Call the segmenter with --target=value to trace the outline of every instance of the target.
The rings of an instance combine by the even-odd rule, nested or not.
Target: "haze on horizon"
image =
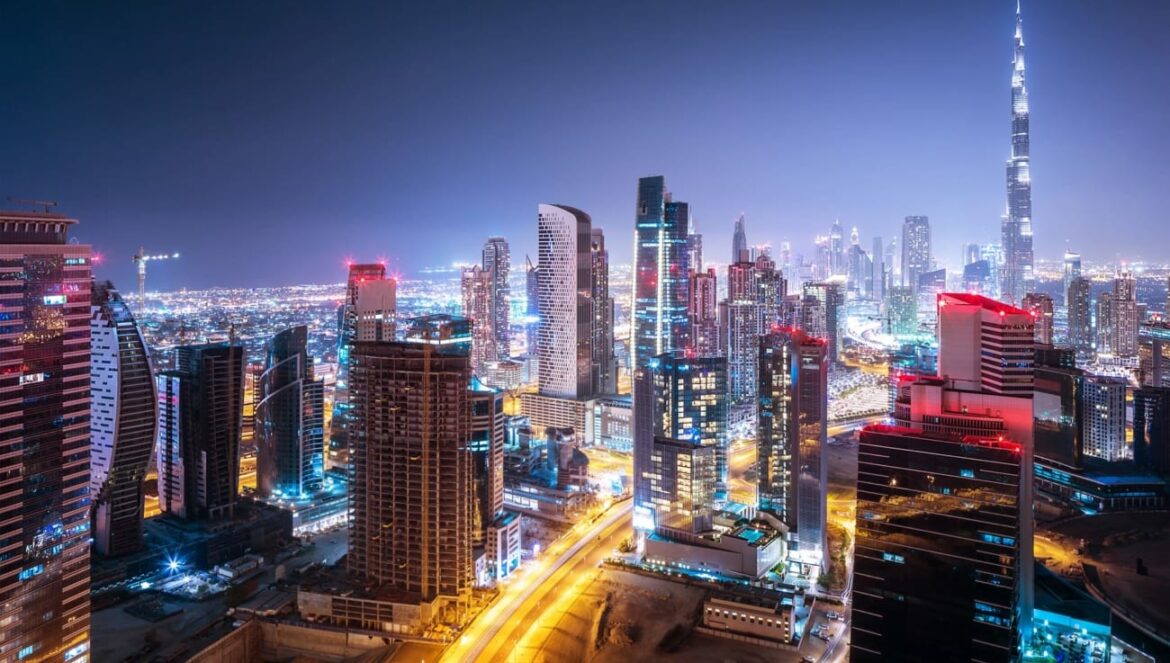
[[[584,208],[607,233],[614,263],[629,261],[637,177],[662,173],[677,199],[690,202],[709,260],[726,262],[734,217],[745,212],[749,243],[789,241],[804,254],[835,220],[889,240],[909,213],[930,215],[939,259],[954,266],[963,241],[998,242],[1010,128],[1009,91],[1014,2],[837,2],[624,3],[402,3],[296,4],[278,2],[96,5],[78,2],[23,3],[0,10],[0,50],[7,103],[0,107],[0,195],[59,200],[58,211],[80,219],[77,236],[107,257],[97,274],[130,289],[135,249],[183,253],[182,260],[151,273],[151,289],[340,282],[345,259],[389,258],[391,269],[409,274],[429,265],[475,260],[488,234],[508,237],[516,266],[535,249],[535,214],[540,201]],[[1163,259],[1170,253],[1170,234],[1165,233],[1170,127],[1162,119],[1170,99],[1169,4],[1034,0],[1023,4],[1031,109],[1035,256],[1053,260],[1069,245],[1090,260]]]

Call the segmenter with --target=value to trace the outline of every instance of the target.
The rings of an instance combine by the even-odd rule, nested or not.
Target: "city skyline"
[[[1004,92],[1010,82],[1014,8],[1008,2],[957,7],[917,4],[895,9],[840,3],[840,11],[749,5],[733,15],[688,5],[669,12],[627,8],[624,27],[603,27],[596,16],[569,8],[531,8],[482,16],[475,10],[380,8],[363,22],[331,16],[321,45],[305,46],[297,38],[322,17],[309,12],[274,17],[260,5],[236,11],[241,33],[204,34],[198,9],[178,15],[71,12],[53,21],[28,9],[4,48],[18,49],[12,73],[16,96],[34,99],[50,83],[64,83],[64,96],[50,112],[14,107],[0,126],[13,157],[0,171],[9,196],[57,199],[61,212],[87,220],[81,237],[107,258],[95,273],[126,286],[136,248],[182,253],[183,259],[152,272],[151,289],[328,282],[339,279],[342,259],[369,247],[389,258],[392,272],[413,273],[425,266],[473,259],[484,236],[505,235],[517,256],[535,253],[535,238],[527,228],[533,203],[559,199],[588,210],[602,228],[625,222],[633,202],[628,181],[663,172],[691,203],[696,225],[709,246],[729,246],[737,215],[745,212],[753,242],[793,241],[794,251],[809,256],[813,234],[826,232],[835,217],[869,235],[893,236],[905,215],[930,215],[939,258],[954,265],[962,240],[996,241],[1003,208],[1003,171],[1010,120]],[[1097,4],[1024,3],[1036,162],[1036,257],[1053,260],[1068,246],[1090,261],[1114,260],[1126,244],[1124,235],[1078,243],[1103,218],[1123,218],[1137,231],[1156,228],[1164,169],[1157,156],[1170,141],[1156,114],[1170,90],[1154,72],[1170,48],[1152,37],[1168,8],[1130,2],[1126,12],[1108,12]],[[562,48],[509,47],[472,66],[466,56],[481,40],[567,26],[579,26],[568,46],[599,41],[615,47],[594,61]],[[638,107],[625,61],[636,57],[665,81],[687,80],[691,101],[682,108]],[[313,260],[278,264],[298,233],[271,233],[272,250],[259,251],[253,243],[215,241],[243,222],[315,233],[325,220],[332,231],[315,236]],[[685,51],[666,43],[655,53],[636,47],[632,33],[653,21],[691,36]],[[584,95],[584,108],[530,118],[529,102],[547,93]],[[258,49],[287,49],[289,62],[223,74]],[[369,31],[399,24],[420,26],[378,57]],[[578,152],[574,165],[533,170],[546,150]],[[354,105],[305,100],[315,88],[332,95],[343,82]],[[115,20],[119,40],[71,39]],[[223,47],[216,59],[197,58],[188,52],[213,36]],[[450,52],[434,55],[421,39],[460,36]],[[631,241],[610,241],[612,263],[630,263]],[[69,44],[33,66],[26,55],[60,40]],[[452,91],[466,85],[475,93],[474,105],[453,104]],[[739,100],[741,112],[712,125],[711,117]],[[182,237],[173,231],[198,222],[207,237]],[[429,228],[440,220],[453,228],[441,244]],[[70,109],[70,98],[90,101],[83,116]],[[334,56],[322,50],[337,40],[347,47]],[[367,74],[385,86],[353,86]],[[1156,233],[1142,251],[1163,251]],[[249,88],[263,74],[265,98]],[[817,104],[791,104],[794,93]],[[734,163],[712,171],[707,163]]]

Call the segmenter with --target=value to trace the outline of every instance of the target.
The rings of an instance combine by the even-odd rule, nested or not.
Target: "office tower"
[[[1034,428],[1034,328],[1030,314],[1021,309],[980,296],[961,293],[943,293],[938,300],[939,361],[937,378],[925,378],[899,385],[893,418],[900,425],[929,434],[1010,440],[1018,450],[1017,463],[1019,471],[1017,509],[1020,536],[1009,546],[1018,552],[1012,561],[1016,564],[1018,608],[1013,607],[1025,639],[1031,635],[1032,593],[1032,528]],[[927,475],[935,467],[919,466]],[[865,513],[859,508],[859,523]]]
[[[1125,378],[1102,376],[1086,376],[1084,380],[1083,393],[1083,410],[1082,414],[1084,451],[1086,455],[1109,461],[1118,461],[1126,458],[1125,439],[1126,413],[1125,409],[1126,389],[1126,382]]]
[[[1070,348],[1038,348],[1036,352],[1035,377],[1035,387],[1033,399],[1035,455],[1037,462],[1053,466],[1063,471],[1078,470],[1083,466],[1084,394],[1085,371],[1076,368],[1076,351]]]
[[[816,298],[820,305],[819,312],[821,319],[815,327],[819,330],[823,330],[824,337],[828,342],[828,354],[830,363],[836,363],[843,350],[843,336],[841,332],[842,312],[845,301],[845,285],[843,279],[835,278],[824,282],[808,283],[804,284],[803,291],[806,298],[812,296]]]
[[[884,260],[888,274],[887,287],[894,287],[901,284],[901,255],[897,243],[897,236],[895,235],[886,246],[884,252]]]
[[[688,203],[673,201],[662,176],[640,178],[637,197],[636,216],[633,319],[631,326],[631,366],[633,371],[640,370],[649,358],[676,349],[686,348],[689,344],[688,315],[688,284],[690,269],[687,263],[686,238],[689,226],[689,208]]]
[[[887,277],[889,266],[886,260],[881,236],[873,237],[872,251],[870,255],[871,261],[871,267],[869,279],[871,285],[869,295],[872,300],[881,303],[884,299],[887,285]]]
[[[869,255],[861,248],[859,244],[854,242],[848,247],[846,257],[847,285],[849,290],[865,297],[869,296],[872,285],[872,261]]]
[[[822,339],[814,338],[799,330],[778,328],[764,337],[759,345],[758,440],[758,508],[773,515],[796,534],[798,555],[808,564],[821,564],[825,545],[827,478],[826,440],[827,432],[827,343]]]
[[[256,408],[257,485],[261,494],[295,499],[308,497],[322,489],[324,478],[324,381],[315,378],[313,363],[307,349],[308,331],[307,326],[301,325],[283,330],[272,337],[267,344],[264,371],[259,381],[259,399]]]
[[[973,243],[963,244],[962,265],[967,266],[982,259],[980,247],[978,244]]]
[[[857,663],[897,660],[906,661],[1003,661],[1016,660],[1022,611],[1027,608],[1020,595],[1032,576],[1022,573],[1020,551],[1031,548],[1031,535],[1022,522],[1030,516],[1030,503],[1021,502],[1021,487],[1032,471],[1023,461],[1022,444],[990,434],[949,435],[905,427],[869,426],[860,434],[851,644],[851,660]]]
[[[5,285],[4,313],[0,317],[0,333],[7,339],[0,357],[0,388],[5,404],[0,410],[0,426],[5,432],[5,458],[0,464],[5,480],[5,516],[0,533],[6,547],[0,602],[4,607],[4,627],[0,631],[0,651],[7,660],[81,660],[89,646],[90,535],[89,516],[91,396],[90,323],[91,297],[90,246],[69,243],[68,231],[77,221],[54,213],[0,212],[0,279]]]
[[[156,380],[159,403],[158,452],[157,465],[160,509],[181,518],[203,520],[233,517],[237,499],[244,361],[244,347],[226,343],[182,347],[176,348],[176,370],[160,372]]]
[[[1035,327],[1035,342],[1040,344],[1049,345],[1053,344],[1054,314],[1053,300],[1048,295],[1040,293],[1027,293],[1023,299],[1021,307],[1032,315]]]
[[[510,288],[509,284],[510,266],[510,251],[507,241],[501,237],[490,237],[485,243],[482,253],[482,268],[489,276],[490,283],[489,296],[489,316],[493,333],[493,348],[496,354],[490,360],[507,360],[510,356]]]
[[[411,596],[422,603],[462,605],[468,598],[474,575],[472,563],[473,463],[468,447],[471,438],[470,387],[472,375],[465,347],[447,342],[454,331],[441,318],[418,323],[413,342],[354,343],[351,359],[351,388],[353,453],[349,487],[350,529],[346,571],[364,582]]]
[[[698,356],[714,356],[722,353],[719,336],[718,307],[716,290],[717,280],[715,268],[711,268],[704,272],[691,273],[689,291],[690,305],[688,310],[690,318],[692,348]]]
[[[695,357],[684,351],[674,351],[650,359],[635,380],[634,496],[635,521],[653,523],[649,528],[669,535],[694,534],[710,529],[710,518],[716,484],[726,476],[726,441],[728,416],[726,359],[722,357]]]
[[[343,465],[347,462],[348,452],[348,395],[349,347],[357,339],[358,321],[358,305],[359,292],[369,283],[385,281],[385,263],[350,263],[348,267],[345,297],[338,310],[338,334],[336,378],[333,395],[333,404],[329,444],[330,448],[330,460],[332,465]]]
[[[1170,387],[1170,322],[1148,322],[1140,325],[1139,330],[1138,353],[1138,380],[1140,385],[1152,387]]]
[[[1069,282],[1066,298],[1068,327],[1068,343],[1079,352],[1087,352],[1092,350],[1094,342],[1092,319],[1091,290],[1091,283],[1083,277],[1078,276],[1072,278]]]
[[[539,266],[533,264],[527,255],[525,259],[526,267],[526,336],[527,354],[530,359],[537,357],[539,321]]]
[[[979,296],[962,293],[946,293],[939,296],[939,375],[951,380],[955,389],[1027,397],[1031,397],[1033,386],[1034,344],[1034,321],[1027,311]]]
[[[473,377],[469,392],[470,426],[469,448],[472,457],[474,493],[471,536],[473,545],[483,545],[487,542],[489,530],[496,518],[502,515],[504,507],[503,453],[505,420],[503,392],[487,387]]]
[[[989,262],[985,260],[979,260],[963,266],[963,290],[972,294],[978,294],[987,295],[991,292],[992,278],[992,270]]]
[[[155,439],[157,420],[157,401],[148,350],[130,309],[110,282],[98,282],[93,285],[90,325],[92,352],[90,370],[92,407],[91,430],[91,475],[90,494],[93,501],[93,535],[95,552],[104,556],[117,556],[138,552],[143,542],[144,481]]]
[[[1067,297],[1069,289],[1073,280],[1082,276],[1082,262],[1080,254],[1067,250],[1065,251],[1063,263],[1063,284],[1062,293]],[[1064,304],[1069,305],[1067,298]]]
[[[539,282],[539,312],[540,322],[538,334],[539,386],[541,394],[571,399],[591,395],[591,343],[593,306],[591,300],[591,218],[585,213],[572,207],[542,204],[538,208]]]
[[[1096,327],[1095,334],[1097,352],[1112,353],[1115,346],[1115,321],[1113,295],[1110,291],[1099,294],[1096,305]]]
[[[846,267],[843,229],[839,220],[840,219],[836,219],[830,231],[828,242],[829,252],[829,275],[834,276],[845,275],[847,271]]]
[[[689,267],[692,272],[700,272],[703,268],[703,258],[702,235],[693,231],[693,226],[690,233],[687,237],[687,249],[688,263]]]
[[[1007,209],[1002,226],[1003,258],[1001,296],[1013,303],[1020,303],[1024,294],[1033,290],[1033,255],[1031,183],[1030,178],[1029,114],[1028,97],[1025,80],[1024,45],[1021,16],[1017,8],[1011,93],[1012,111],[1012,128],[1011,157],[1007,162]]]
[[[932,269],[931,236],[928,216],[906,216],[902,228],[902,275],[901,284],[905,287],[909,287],[917,291],[919,277]]]
[[[939,269],[925,272],[919,275],[918,279],[917,290],[920,299],[932,300],[939,294],[947,290],[946,277],[946,269]]]
[[[486,362],[498,360],[498,353],[496,346],[497,337],[494,328],[491,306],[493,294],[493,279],[491,273],[477,265],[461,270],[462,316],[469,320],[472,326],[472,346],[470,359],[473,373],[480,376],[484,375]]]
[[[1112,352],[1116,357],[1129,358],[1137,356],[1138,333],[1141,320],[1136,294],[1136,281],[1129,272],[1120,274],[1114,281],[1111,302],[1112,324]]]
[[[1134,390],[1133,396],[1134,408],[1134,419],[1133,423],[1134,435],[1133,451],[1135,464],[1141,468],[1155,473],[1163,477],[1170,476],[1170,388],[1145,386]]]
[[[753,301],[734,300],[725,302],[722,308],[725,313],[725,320],[727,347],[726,351],[727,361],[729,394],[732,404],[740,404],[755,398],[758,384],[758,352],[760,333],[760,306]]]
[[[614,301],[609,292],[609,255],[605,245],[603,230],[592,227],[590,249],[591,253],[590,290],[591,320],[591,379],[590,394],[612,394],[617,392],[617,361],[614,350]]]
[[[887,329],[891,335],[902,337],[918,334],[917,302],[913,289],[905,286],[893,286],[888,289],[886,304]]]
[[[745,223],[745,217],[742,213],[735,222],[733,238],[733,244],[731,256],[729,263],[734,263],[749,260],[748,253],[748,247],[746,238]]]
[[[762,330],[779,321],[781,312],[781,305],[787,293],[787,282],[782,273],[776,268],[776,264],[767,253],[762,253],[755,259],[752,274],[754,285],[754,297],[760,308],[759,324]]]

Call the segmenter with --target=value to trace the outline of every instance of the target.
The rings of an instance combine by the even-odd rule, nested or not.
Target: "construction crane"
[[[145,296],[146,262],[155,261],[177,259],[181,256],[178,252],[167,254],[147,255],[144,248],[140,247],[138,254],[132,258],[137,266],[138,284],[138,297],[139,313],[143,313],[145,306]]]

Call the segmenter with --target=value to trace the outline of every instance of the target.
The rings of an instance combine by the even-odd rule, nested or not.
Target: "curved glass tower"
[[[1002,228],[1002,241],[1004,253],[1001,296],[1018,305],[1025,294],[1033,290],[1033,249],[1031,220],[1032,214],[1030,176],[1029,135],[1029,110],[1025,76],[1024,43],[1020,8],[1017,4],[1011,95],[1012,105],[1012,140],[1011,157],[1006,164],[1007,198],[1007,209]]]
[[[144,481],[154,444],[157,424],[157,401],[153,374],[146,345],[129,307],[109,282],[94,283],[90,324],[92,351],[91,493],[93,497],[93,526],[95,550],[101,555],[116,556],[136,552],[141,548],[143,535]]]

